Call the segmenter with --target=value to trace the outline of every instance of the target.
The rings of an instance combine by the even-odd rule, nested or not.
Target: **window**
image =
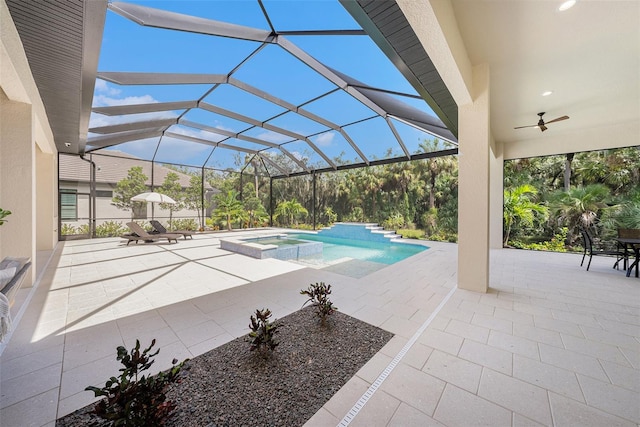
[[[61,220],[68,220],[77,221],[77,190],[61,190],[60,195],[60,200]]]
[[[113,196],[113,191],[109,190],[96,190],[96,197],[108,198],[112,198]]]

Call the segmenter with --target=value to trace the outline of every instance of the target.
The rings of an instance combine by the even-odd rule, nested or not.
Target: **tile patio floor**
[[[297,291],[315,281],[326,281],[334,286],[333,301],[343,312],[392,332],[397,335],[308,421],[308,426],[431,426],[638,426],[640,422],[640,280],[611,269],[612,259],[594,257],[590,273],[583,269],[578,255],[508,250],[491,251],[491,289],[486,295],[456,289],[457,245],[432,242],[430,250],[359,279],[276,260],[255,260],[218,249],[219,234],[207,234],[174,244],[124,245],[119,238],[61,242],[45,268],[50,254],[40,254],[37,263],[40,280],[34,292],[23,288],[13,309],[20,321],[0,357],[0,425],[4,427],[54,426],[56,419],[91,402],[91,393],[83,391],[88,384],[100,385],[119,369],[114,354],[117,345],[132,346],[138,337],[144,343],[156,338],[161,349],[156,369],[168,368],[171,358],[194,357],[246,333],[247,316],[256,308],[269,307],[277,318],[299,309],[303,300]],[[349,412],[373,383],[377,388],[356,416]]]

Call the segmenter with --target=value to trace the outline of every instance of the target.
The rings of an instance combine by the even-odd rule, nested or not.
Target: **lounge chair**
[[[168,233],[160,234],[151,234],[147,232],[138,224],[134,222],[130,222],[126,224],[132,232],[131,234],[126,234],[120,237],[128,239],[127,247],[131,241],[135,241],[137,243],[140,239],[146,243],[153,242],[157,241],[161,239],[167,239],[170,243],[173,239],[177,244],[177,240],[180,234],[172,234]]]
[[[169,233],[174,234],[182,234],[185,240],[186,240],[188,236],[191,240],[194,233],[193,231],[185,230],[180,230],[168,231],[159,221],[155,220],[151,220],[150,222],[154,230],[150,233],[154,235],[157,234],[165,234]]]

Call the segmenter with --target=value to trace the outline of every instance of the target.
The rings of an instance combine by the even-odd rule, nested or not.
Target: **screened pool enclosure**
[[[208,173],[240,174],[240,180],[268,180],[271,189],[274,180],[305,175],[315,181],[316,174],[457,153],[457,130],[440,119],[437,105],[415,89],[411,76],[395,67],[388,46],[379,46],[350,13],[347,1],[288,2],[266,0],[234,2],[113,2],[108,4],[86,144],[78,149],[85,161],[79,173],[63,176],[73,168],[60,168],[61,209],[69,209],[69,194],[84,194],[90,234],[95,234],[95,222],[104,216],[96,205],[96,197],[109,198],[109,187],[127,175],[122,165],[134,162],[147,169],[147,185],[154,189],[162,185],[163,168],[177,169],[186,175],[202,177],[202,201],[216,191],[205,184]],[[123,159],[115,169],[113,157]],[[273,212],[271,192],[268,209]],[[114,170],[107,174],[103,164]],[[89,184],[83,193],[81,183]],[[76,212],[76,219],[85,216]]]

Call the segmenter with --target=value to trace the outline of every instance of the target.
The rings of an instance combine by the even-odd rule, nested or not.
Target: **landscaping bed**
[[[314,308],[308,307],[277,320],[281,324],[277,338],[280,343],[270,356],[264,357],[257,351],[249,352],[250,345],[245,336],[238,338],[187,362],[181,373],[182,381],[171,385],[167,395],[177,406],[165,425],[172,426],[301,426],[319,410],[358,370],[392,338],[393,334],[344,314],[337,312],[327,318],[326,325],[322,326]],[[108,425],[91,413],[93,404],[57,420],[56,427],[71,427]]]

